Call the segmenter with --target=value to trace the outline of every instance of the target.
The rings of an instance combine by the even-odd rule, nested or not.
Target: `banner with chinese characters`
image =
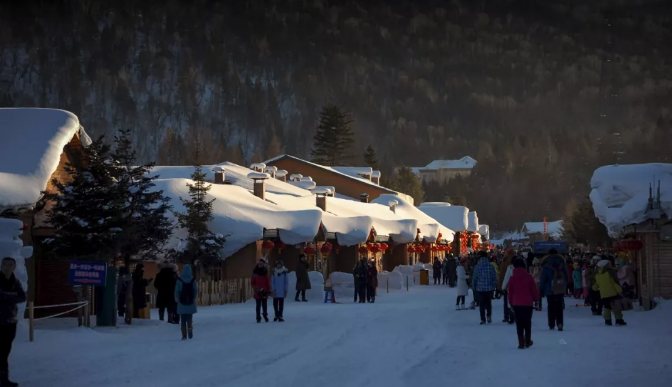
[[[107,266],[105,263],[97,262],[71,261],[69,262],[68,277],[68,283],[72,285],[103,286],[106,284],[106,278]]]

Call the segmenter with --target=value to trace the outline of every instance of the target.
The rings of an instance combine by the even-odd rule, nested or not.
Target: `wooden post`
[[[388,276],[386,283],[386,288],[388,294],[389,292],[389,278]]]
[[[90,327],[89,318],[90,318],[89,305],[88,300],[87,302],[84,306],[84,326],[86,327]]]
[[[30,342],[34,342],[34,304],[31,300],[28,305],[29,309],[29,338]]]
[[[409,283],[408,276],[406,276],[407,291],[409,291]]]

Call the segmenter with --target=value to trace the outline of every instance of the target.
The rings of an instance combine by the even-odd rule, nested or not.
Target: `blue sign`
[[[107,264],[99,262],[69,261],[68,280],[69,284],[74,285],[105,286],[106,282]]]
[[[567,253],[568,245],[566,241],[544,241],[540,242],[534,242],[534,254],[541,254],[548,253],[550,249],[555,249],[560,254]]]

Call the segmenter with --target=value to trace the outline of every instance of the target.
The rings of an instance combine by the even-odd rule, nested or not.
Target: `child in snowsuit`
[[[574,263],[573,266],[573,272],[572,272],[574,288],[573,294],[575,299],[580,299],[583,294],[583,287],[582,270],[580,270],[578,263]]]
[[[287,270],[282,260],[278,259],[276,263],[276,267],[273,271],[271,281],[271,288],[273,299],[273,306],[275,315],[274,317],[274,321],[279,322],[284,322],[283,314],[284,308],[284,300],[288,294],[289,284]]]

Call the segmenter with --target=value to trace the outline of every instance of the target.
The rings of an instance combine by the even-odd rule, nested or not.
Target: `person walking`
[[[611,313],[614,308],[613,313],[616,319],[614,324],[622,326],[627,325],[623,318],[623,315],[621,310],[612,307],[612,303],[622,298],[622,289],[618,282],[617,274],[610,261],[606,260],[602,260],[597,263],[598,271],[595,275],[595,280],[592,288],[597,291],[599,290],[601,299],[603,303],[603,316],[605,320],[605,325],[610,326],[612,325]]]
[[[508,295],[507,290],[508,284],[513,274],[514,270],[514,264],[510,264],[506,269],[504,278],[502,284],[502,294],[504,295],[503,300],[504,314],[504,318],[502,322],[512,324],[515,322],[514,313],[512,308],[510,308]],[[523,258],[518,257],[514,258],[514,262],[520,258],[524,265]]]
[[[259,324],[263,315],[264,322],[269,322],[267,310],[267,300],[271,292],[271,282],[268,274],[268,269],[266,265],[266,261],[264,259],[260,259],[254,269],[252,274],[251,285],[253,289],[256,308],[256,320]],[[297,278],[297,289],[298,287],[298,276]]]
[[[136,266],[132,276],[133,280],[132,297],[133,295],[133,318],[139,318],[139,311],[147,307],[146,294],[146,288],[151,284],[153,280],[152,278],[148,279],[144,279],[144,264],[138,263]]]
[[[535,301],[539,299],[539,293],[533,277],[526,271],[524,258],[514,259],[513,266],[513,273],[508,281],[507,296],[515,314],[516,329],[518,338],[518,349],[530,348],[533,344],[531,335],[533,308]]]
[[[596,264],[602,259],[598,256],[596,254],[588,264],[587,263],[585,274],[586,285],[588,288],[588,299],[591,306],[591,311],[594,316],[601,316],[603,311],[603,304],[600,296],[600,292],[592,289],[595,282],[595,276],[597,272]]]
[[[479,308],[481,320],[481,325],[486,324],[486,316],[487,318],[487,323],[492,323],[492,297],[497,285],[497,274],[494,267],[489,261],[486,252],[480,252],[480,260],[474,269],[472,288],[478,294]]]
[[[504,309],[503,318],[502,322],[507,322],[511,324],[513,323],[513,318],[510,314],[510,310],[508,304],[508,298],[506,292],[506,288],[503,284],[505,276],[507,275],[507,271],[511,268],[508,275],[511,276],[513,269],[514,251],[510,248],[499,265],[498,277],[497,292],[503,295],[503,303]]]
[[[177,265],[175,265],[166,261],[166,262],[158,264],[159,272],[156,277],[154,285],[157,291],[156,306],[159,310],[159,320],[164,322],[164,315],[167,309],[167,323],[176,324],[177,306],[174,295],[177,279]]]
[[[583,278],[582,271],[578,263],[573,263],[573,270],[572,275],[574,288],[573,295],[575,299],[581,299],[583,294]]]
[[[368,264],[365,256],[362,256],[355,266],[353,270],[353,274],[355,277],[356,290],[359,301],[359,303],[366,303],[366,292],[368,276]]]
[[[124,317],[126,313],[126,306],[127,290],[129,286],[132,282],[132,277],[128,270],[127,266],[123,266],[119,268],[117,280],[117,285],[116,289],[117,295],[117,309],[118,317]],[[125,321],[128,323],[128,320]]]
[[[448,257],[447,267],[448,283],[449,287],[454,287],[456,286],[457,276],[457,268],[458,262],[457,258],[450,254]]]
[[[445,256],[442,262],[442,284],[444,284],[444,285],[448,284],[448,256]]]
[[[558,255],[557,250],[551,249],[548,256],[545,259],[546,263],[543,268],[539,286],[539,292],[547,297],[548,309],[547,313],[549,329],[554,330],[557,325],[559,331],[564,331],[564,315],[563,305],[569,276],[567,270],[566,265],[562,256]]]
[[[540,284],[542,270],[541,261],[539,258],[536,257],[532,259],[532,266],[530,269],[530,273],[534,279],[537,287],[539,287],[539,282]],[[543,308],[542,301],[542,297],[539,297],[535,307],[536,310],[541,311]]]
[[[301,254],[300,259],[298,263],[295,271],[296,277],[296,292],[295,301],[298,302],[300,301],[307,302],[306,295],[306,290],[311,289],[311,284],[309,276],[309,268],[310,266],[308,262],[305,254]],[[301,300],[299,300],[299,295],[301,295]]]
[[[465,299],[468,294],[468,285],[467,280],[469,278],[463,265],[466,263],[466,259],[462,258],[460,261],[461,264],[457,266],[456,273],[457,271],[457,289],[456,310],[465,310]]]
[[[377,274],[378,274],[375,262],[371,261],[368,266],[367,277],[367,301],[370,303],[375,303],[376,292],[378,284]]]
[[[276,262],[276,266],[273,271],[271,282],[271,288],[273,300],[274,316],[274,321],[279,322],[284,322],[284,318],[283,314],[284,308],[284,300],[288,293],[289,287],[288,272],[282,260],[278,259]]]
[[[434,281],[434,285],[441,284],[441,280],[442,266],[438,258],[435,258],[434,261],[432,268],[433,277]]]
[[[177,312],[180,316],[181,331],[182,335],[182,340],[191,339],[193,338],[193,315],[198,312],[196,302],[198,295],[198,285],[194,279],[191,265],[185,264],[182,270],[181,276],[179,277],[175,287],[175,300],[177,303]]]
[[[623,291],[624,296],[630,299],[634,299],[634,291],[636,284],[636,278],[634,273],[634,269],[628,263],[625,259],[621,258],[619,260],[619,267],[617,273],[619,283]]]
[[[16,262],[14,258],[10,257],[4,257],[1,262],[0,287],[0,385],[3,387],[16,387],[18,384],[10,380],[9,367],[8,361],[16,334],[18,319],[18,308],[17,304],[26,302],[27,298],[21,282],[15,277],[14,272],[16,268]]]

